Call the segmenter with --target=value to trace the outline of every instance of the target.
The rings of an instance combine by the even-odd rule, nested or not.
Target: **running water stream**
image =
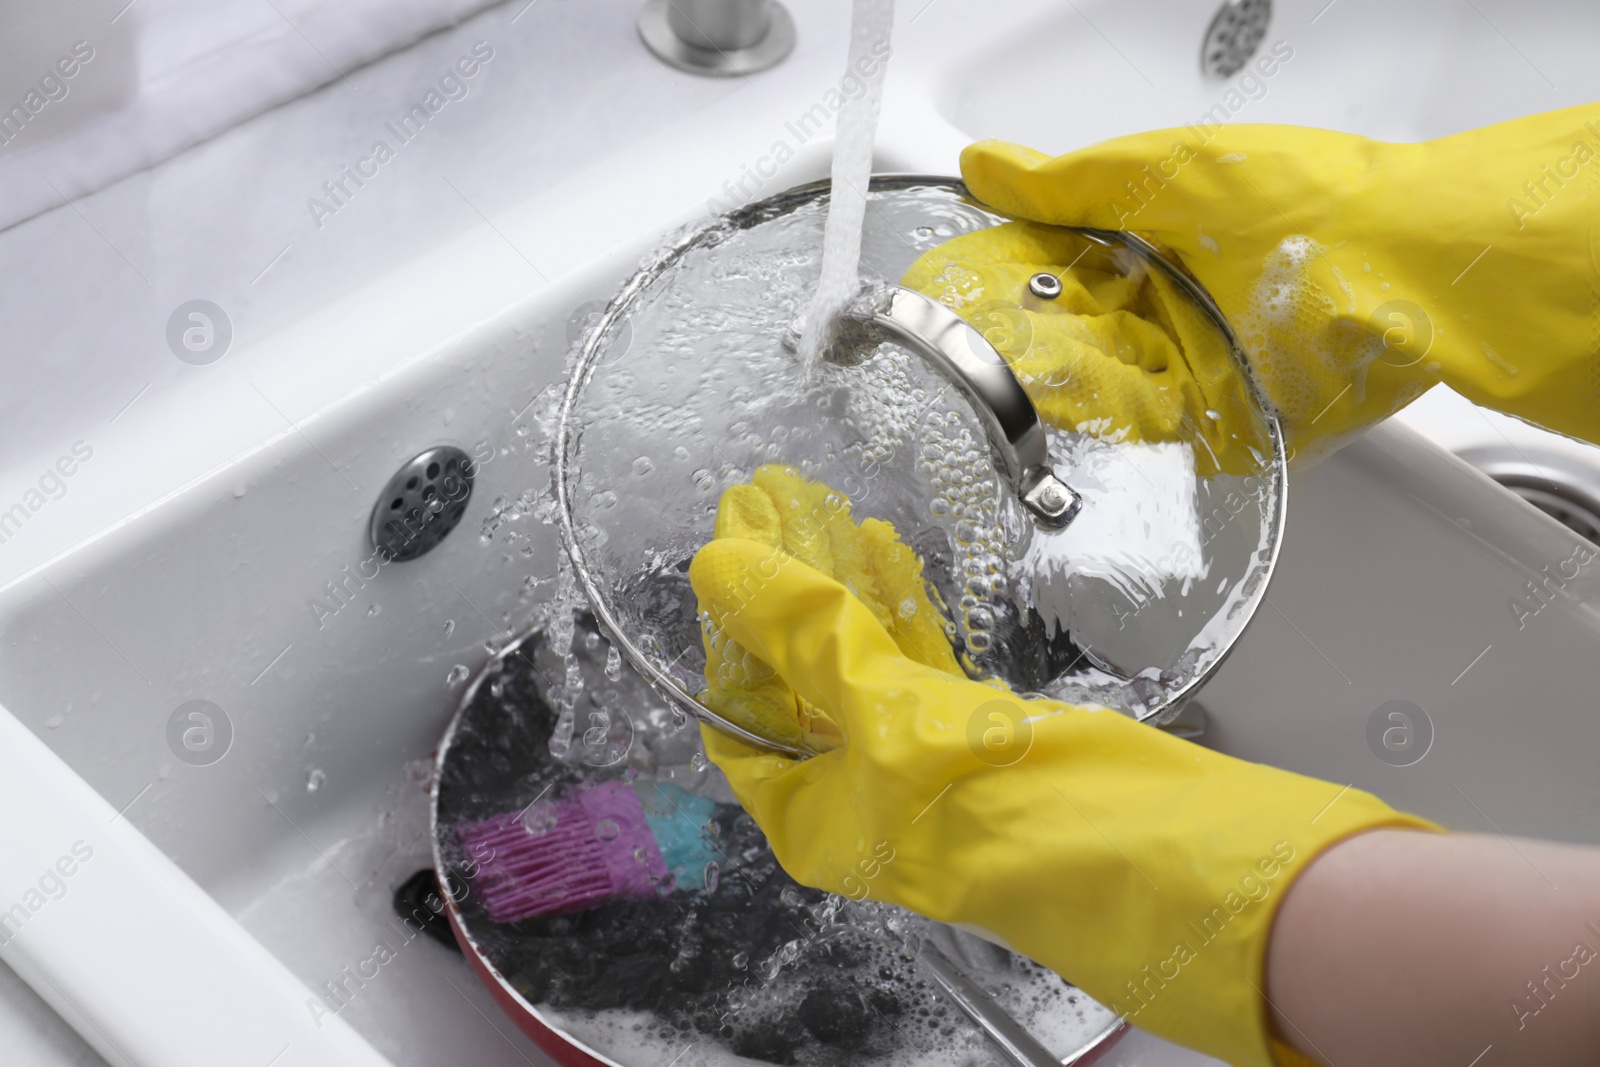
[[[866,91],[853,98],[847,97],[837,117],[835,144],[831,170],[831,202],[825,226],[821,276],[805,317],[799,350],[805,368],[814,368],[820,360],[830,321],[859,288],[858,268],[874,141],[888,57],[881,58],[877,75],[865,79]],[[846,74],[853,74],[878,60],[873,49],[889,42],[893,26],[893,0],[854,0]]]

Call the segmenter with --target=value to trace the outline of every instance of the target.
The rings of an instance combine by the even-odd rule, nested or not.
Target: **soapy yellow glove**
[[[1189,442],[1200,474],[1254,472],[1269,449],[1252,397],[1221,332],[1168,276],[1157,269],[1131,275],[1112,269],[1086,238],[1063,228],[1028,222],[1015,222],[958,236],[918,258],[900,282],[938,300],[972,322],[1005,357],[1046,424],[1136,443]],[[1043,271],[1059,278],[1061,294],[1046,301],[1028,293],[1029,279]]]
[[[793,737],[826,720],[838,747],[803,762],[776,756],[703,728],[706,747],[792,877],[823,890],[900,904],[932,918],[976,927],[1059,973],[1142,1028],[1240,1065],[1270,1064],[1262,967],[1272,918],[1292,879],[1322,850],[1351,834],[1379,827],[1430,827],[1368,794],[1221,755],[1111,711],[1024,699],[959,673],[931,601],[916,599],[921,565],[884,522],[850,523],[837,495],[788,471],[766,468],[755,486],[729,489],[719,508],[718,535],[693,560],[689,575],[707,621],[708,702],[722,712],[749,707],[767,729],[785,716]],[[905,551],[889,568],[843,563],[868,541]],[[915,634],[887,607],[903,592],[914,601]],[[837,517],[806,536],[817,500]]]
[[[1301,450],[1357,430],[1395,411],[1439,381],[1472,400],[1588,441],[1600,438],[1600,289],[1592,221],[1600,215],[1600,104],[1545,113],[1420,144],[1386,144],[1342,133],[1276,126],[1196,126],[1119,138],[1054,158],[1009,144],[984,142],[968,147],[960,160],[964,180],[975,197],[1003,212],[1039,223],[1137,231],[1170,251],[1206,287],[1231,323],[1263,388],[1282,416],[1292,445]],[[987,242],[1011,239],[979,232],[940,247],[912,269],[920,281],[949,263],[970,259],[981,275],[999,258]]]

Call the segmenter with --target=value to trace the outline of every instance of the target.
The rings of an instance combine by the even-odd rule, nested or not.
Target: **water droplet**
[[[464,682],[470,673],[469,669],[466,665],[456,664],[448,673],[446,679],[447,685],[456,685]]]
[[[744,970],[748,967],[749,961],[749,956],[747,952],[742,951],[735,954],[730,961],[734,968],[740,970]]]
[[[65,718],[61,713],[54,713],[45,720],[45,725],[50,729],[56,729],[63,725]]]
[[[653,462],[647,456],[640,456],[635,459],[632,464],[633,473],[637,476],[645,476],[653,472],[654,468]]]
[[[700,468],[693,472],[691,478],[696,488],[703,492],[708,492],[714,487],[715,479],[711,472],[705,468]]]
[[[622,829],[615,819],[605,818],[598,821],[594,827],[594,836],[601,841],[611,841],[617,839]]]
[[[445,622],[443,629],[443,636],[448,639],[452,635],[456,625],[454,620],[450,619]]]
[[[691,757],[691,765],[696,772],[704,772],[710,763],[704,753],[697,751]]]
[[[550,832],[559,823],[559,812],[555,804],[545,801],[531,805],[524,813],[520,821],[524,830],[529,836],[540,837]]]
[[[620,680],[622,668],[620,651],[617,647],[613,646],[608,649],[604,672],[607,678],[612,681]]]
[[[720,866],[714,862],[708,862],[704,869],[704,884],[705,890],[708,894],[715,893],[720,879]]]
[[[368,609],[367,614],[369,617],[376,616],[381,613],[381,605],[374,603]]]
[[[313,768],[308,774],[306,782],[306,790],[309,792],[315,792],[326,782],[326,774],[321,768]]]

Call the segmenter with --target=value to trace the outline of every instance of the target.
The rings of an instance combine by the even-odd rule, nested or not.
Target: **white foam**
[[[1349,400],[1358,404],[1364,400],[1368,365],[1384,351],[1382,338],[1350,332],[1330,333],[1327,325],[1341,316],[1332,292],[1311,278],[1311,267],[1318,258],[1326,259],[1323,248],[1308,236],[1292,235],[1267,254],[1248,309],[1234,323],[1240,340],[1259,373],[1267,381],[1271,397],[1291,425],[1315,420],[1329,404],[1332,394],[1324,395],[1327,377],[1319,380],[1318,369],[1349,385]],[[1358,305],[1352,286],[1330,262],[1324,264],[1352,314]]]

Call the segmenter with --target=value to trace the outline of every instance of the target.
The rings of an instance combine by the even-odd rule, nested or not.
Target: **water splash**
[[[555,594],[547,607],[549,646],[562,659],[564,668],[560,682],[551,687],[551,703],[557,714],[557,721],[549,742],[550,751],[557,756],[563,755],[570,747],[576,723],[576,708],[584,689],[584,680],[578,659],[573,650],[575,627],[574,611],[585,602],[569,559],[563,554],[559,559]]]

